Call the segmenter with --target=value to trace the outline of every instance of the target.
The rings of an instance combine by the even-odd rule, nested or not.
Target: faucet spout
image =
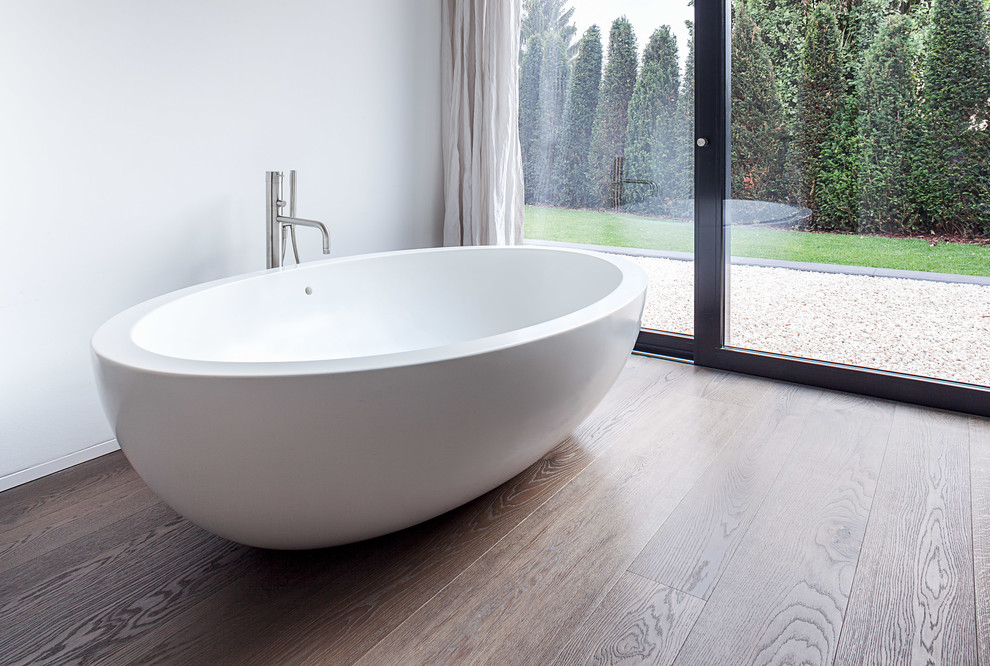
[[[283,199],[282,172],[266,172],[266,187],[266,264],[268,268],[282,267],[288,231],[288,238],[291,242],[296,263],[299,264],[299,255],[295,237],[295,226],[309,226],[321,231],[323,243],[322,254],[330,254],[330,235],[326,226],[318,221],[295,217],[295,171],[289,171],[289,185],[290,195],[287,201]],[[284,207],[288,207],[288,217],[281,214]]]
[[[288,226],[305,226],[315,228],[321,231],[323,242],[323,254],[330,254],[330,237],[328,229],[323,223],[318,221],[292,217],[277,216],[276,219],[283,229]]]

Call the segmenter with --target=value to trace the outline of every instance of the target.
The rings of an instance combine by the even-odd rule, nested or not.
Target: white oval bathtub
[[[104,406],[125,455],[146,483],[180,514],[216,534],[251,546],[288,549],[323,547],[368,538],[415,524],[458,506],[509,479],[545,454],[593,409],[618,376],[637,338],[647,282],[642,269],[620,258],[577,251],[537,247],[476,247],[403,251],[309,263],[296,268],[265,271],[193,287],[148,301],[114,317],[94,334],[92,346]]]

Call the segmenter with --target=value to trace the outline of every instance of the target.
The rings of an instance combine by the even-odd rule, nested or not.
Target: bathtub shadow
[[[205,577],[227,578],[228,583],[190,610],[195,615],[182,622],[187,631],[171,631],[153,646],[152,654],[201,659],[224,663],[274,662],[305,658],[349,662],[366,652],[513,529],[587,465],[592,456],[579,440],[570,437],[521,474],[481,497],[426,522],[389,535],[344,546],[308,551],[275,551],[236,545],[202,531],[203,538],[215,542],[216,552],[230,551],[222,558],[233,571],[223,572],[221,567],[206,566]],[[207,581],[199,581],[204,588],[211,587]]]

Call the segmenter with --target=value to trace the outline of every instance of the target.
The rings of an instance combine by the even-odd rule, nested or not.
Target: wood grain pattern
[[[582,441],[582,447],[596,455],[616,441],[625,430],[636,427],[637,415],[643,409],[669,392],[684,392],[685,383],[698,384],[694,376],[699,369],[686,364],[633,355],[626,364],[623,373],[592,415],[579,425],[573,436]]]
[[[250,562],[239,578],[218,589],[208,578],[199,584],[213,593],[194,606],[159,623],[123,646],[113,646],[118,657],[138,661],[150,655],[174,662],[270,663],[308,643],[333,663],[348,663],[371,647],[580,472],[602,450],[611,445],[627,427],[628,414],[635,411],[648,395],[667,393],[687,373],[683,365],[632,358],[614,388],[591,417],[582,424],[571,438],[521,475],[480,499],[427,523],[393,535],[360,544],[310,553],[249,553]]]
[[[668,393],[637,414],[636,429],[627,431],[621,446],[611,447],[558,494],[552,506],[542,507],[495,547],[365,655],[359,664],[479,663],[483,664],[544,663],[556,657],[577,626],[590,614],[667,515],[712,460],[749,410],[743,406]],[[323,655],[309,651],[305,658],[319,662]]]
[[[365,663],[454,663],[517,664],[669,661],[686,664],[830,663],[840,643],[840,660],[870,663],[874,653],[853,648],[866,623],[856,615],[905,617],[896,577],[868,563],[901,560],[891,553],[908,553],[925,568],[912,579],[938,591],[920,597],[939,628],[939,646],[971,643],[978,624],[983,666],[990,666],[990,420],[969,418],[974,581],[965,583],[966,544],[948,527],[910,553],[899,520],[942,512],[941,526],[948,526],[967,490],[959,481],[967,472],[958,451],[959,419],[936,412],[900,408],[894,439],[913,445],[891,453],[876,484],[894,413],[893,404],[825,392],[809,412],[798,397],[817,391],[635,356],[601,406],[566,441],[516,478],[471,503],[409,530],[350,546],[307,552],[275,552],[242,547],[205,533],[158,502],[142,509],[134,500],[153,501],[119,453],[0,494],[0,570],[0,664],[35,663]],[[628,572],[634,561],[675,556],[689,562],[707,561],[714,574],[707,603]],[[968,628],[957,620],[958,598],[942,594],[944,580],[977,599]],[[886,589],[889,595],[870,602],[866,589]],[[903,512],[888,502],[903,487]],[[872,505],[866,549],[860,550]]]
[[[990,666],[990,419],[972,417],[969,422],[971,469],[972,518],[975,596],[979,662],[981,666]]]
[[[821,393],[817,390],[786,384],[776,384],[763,395],[753,412],[757,422],[739,430],[713,464],[665,522],[629,568],[632,572],[703,599],[707,598],[746,531],[764,497],[777,475]]]
[[[749,407],[755,406],[773,383],[769,380],[741,374],[713,370],[705,368],[689,366],[693,371],[678,385],[677,390],[693,396],[732,403]]]
[[[162,504],[157,505],[131,515],[115,523],[48,552],[4,573],[0,578],[0,604],[31,591],[45,590],[35,598],[48,595],[54,598],[75,592],[76,585],[80,579],[73,576],[72,572],[84,570],[86,562],[101,554],[114,552],[141,535],[149,534],[174,518],[176,514]]]
[[[132,472],[133,480],[112,486],[103,492],[90,496],[86,500],[69,503],[64,508],[47,513],[43,519],[28,521],[0,535],[0,574],[69,542],[116,522],[125,517],[159,503],[157,496]]]
[[[559,485],[587,464],[585,452],[571,439],[518,478],[483,497],[438,518],[391,535],[343,547],[306,552],[253,552],[251,568],[241,577],[171,622],[163,623],[120,653],[137,661],[149,655],[158,655],[167,662],[242,663],[275,663],[306,646],[318,645],[328,663],[350,663],[371,647],[457,575],[559,489]]]
[[[675,664],[829,664],[833,659],[885,445],[891,426],[893,408],[891,404],[826,392],[811,416],[746,535],[718,582]]]
[[[862,664],[883,663],[976,665],[976,651],[970,528],[969,465],[969,422],[966,417],[899,405],[896,413],[841,636],[835,664]]]
[[[0,539],[6,531],[70,506],[87,502],[90,498],[103,493],[109,489],[137,478],[135,473],[120,451],[111,453],[0,493]]]
[[[578,627],[565,647],[553,663],[559,666],[575,666],[581,664],[609,665],[634,664],[668,665],[672,663],[704,605],[702,600],[685,593],[627,572],[622,575],[590,617]]]
[[[132,534],[129,540],[95,554],[52,576],[40,580],[0,603],[0,617],[4,618],[4,637],[0,652],[0,663],[73,663],[107,659],[118,652],[119,646],[144,632],[148,626],[183,612],[202,590],[204,578],[217,585],[216,579],[222,577],[229,581],[240,577],[248,560],[244,556],[247,548],[208,534],[159,504],[147,511],[155,513],[152,531]],[[56,593],[67,584],[71,585],[72,595],[64,596]],[[72,550],[74,543],[63,547]]]

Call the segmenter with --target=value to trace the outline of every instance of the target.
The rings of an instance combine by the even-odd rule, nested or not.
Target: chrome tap
[[[296,264],[300,263],[295,233],[295,226],[305,226],[320,229],[323,239],[323,254],[330,254],[330,237],[326,226],[318,221],[299,218],[295,217],[296,187],[295,170],[290,170],[289,175],[289,195],[288,204],[282,197],[283,172],[266,172],[267,192],[267,234],[266,241],[267,269],[283,265],[288,231]],[[280,215],[287,204],[289,208],[289,216]]]

